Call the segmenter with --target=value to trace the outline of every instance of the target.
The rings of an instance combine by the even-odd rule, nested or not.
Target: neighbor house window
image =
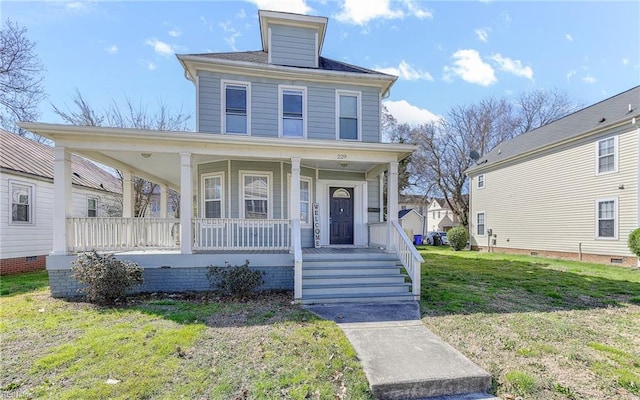
[[[602,238],[615,239],[617,236],[617,199],[604,199],[597,201],[597,207],[596,211],[597,217],[597,237]]]
[[[484,212],[480,212],[476,214],[476,234],[479,236],[484,236],[485,234],[485,214]]]
[[[306,88],[280,86],[280,115],[281,119],[280,130],[280,135],[288,137],[305,137],[306,133]]]
[[[616,158],[617,142],[616,137],[612,137],[610,138],[604,139],[597,142],[597,174],[601,174],[615,172],[617,171],[617,162]]]
[[[87,217],[97,217],[97,205],[98,201],[97,198],[94,198],[91,197],[87,198]]]
[[[480,189],[485,187],[485,178],[484,174],[479,174],[481,175],[478,175],[477,187]]]
[[[358,140],[360,137],[360,122],[361,96],[359,92],[351,92],[337,91],[336,97],[337,109],[337,133],[338,139],[353,140]]]
[[[249,105],[250,93],[250,87],[248,83],[239,82],[223,81],[222,88],[223,124],[223,133],[234,134],[250,134],[250,109]]]
[[[270,198],[271,194],[270,185],[270,175],[249,173],[241,173],[242,193],[242,205],[243,218],[250,219],[268,219],[270,216]]]
[[[17,182],[9,181],[9,193],[10,197],[9,202],[11,205],[10,223],[21,224],[34,224],[34,214],[33,216],[34,208],[34,185],[18,183]]]
[[[204,218],[222,218],[223,214],[223,179],[222,175],[206,175],[202,177],[203,205],[203,210]]]

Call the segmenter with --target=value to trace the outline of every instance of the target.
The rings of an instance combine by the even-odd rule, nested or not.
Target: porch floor
[[[303,255],[343,255],[366,254],[382,254],[387,253],[383,250],[376,247],[323,247],[319,248],[302,248]],[[218,250],[194,251],[193,254],[289,254],[289,250],[248,250]],[[177,255],[181,254],[179,249],[146,248],[144,249],[117,251],[112,253],[122,255],[160,255],[167,254]]]

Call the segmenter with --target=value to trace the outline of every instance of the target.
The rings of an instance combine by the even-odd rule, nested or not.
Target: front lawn
[[[423,247],[420,251],[426,261],[423,267],[421,308],[424,322],[431,330],[493,375],[495,393],[503,398],[544,399],[640,399],[640,269],[491,253],[454,252],[448,248]]]

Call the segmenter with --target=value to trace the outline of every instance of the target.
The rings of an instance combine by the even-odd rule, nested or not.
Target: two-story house
[[[455,215],[444,198],[432,198],[430,202],[425,216],[427,221],[426,226],[428,231],[432,231],[445,232],[452,228],[452,227],[460,225],[459,219]]]
[[[145,268],[145,284],[138,290],[147,291],[209,290],[205,274],[207,265],[241,264],[249,258],[251,267],[265,271],[265,288],[294,289],[295,300],[306,302],[358,300],[413,299],[419,297],[419,275],[421,259],[398,224],[398,163],[414,150],[412,145],[381,143],[381,99],[388,95],[396,77],[321,56],[328,18],[269,11],[259,11],[261,51],[177,55],[187,78],[195,87],[197,132],[166,132],[129,129],[85,127],[38,123],[22,123],[23,128],[55,140],[56,163],[54,213],[54,251],[48,263],[53,295],[70,296],[68,272],[74,253],[92,248],[122,251],[121,257],[135,261]],[[77,153],[122,170],[125,176],[123,220],[83,221],[70,216],[69,154]],[[141,177],[180,193],[180,219],[162,218],[131,219],[131,176]],[[383,182],[387,174],[389,221],[383,222]],[[412,284],[407,284],[395,263],[400,259],[411,276]]]
[[[637,265],[637,258],[628,250],[627,241],[629,233],[640,225],[640,85],[527,133],[500,144],[480,159],[467,171],[470,181],[470,241],[473,248],[630,265]]]

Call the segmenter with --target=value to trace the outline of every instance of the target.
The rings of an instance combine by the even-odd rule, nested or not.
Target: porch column
[[[385,175],[384,170],[379,176],[379,222],[384,222],[384,177]]]
[[[294,256],[294,298],[299,300],[302,296],[302,271],[301,248],[300,215],[300,165],[301,159],[297,157],[291,157],[291,174],[289,206],[291,223],[291,237]]]
[[[63,255],[67,254],[68,243],[73,238],[67,237],[67,218],[72,217],[72,179],[71,156],[65,147],[56,146],[54,149],[54,185],[53,208],[53,242],[52,255]]]
[[[181,165],[180,196],[180,223],[181,227],[180,242],[180,248],[181,254],[192,254],[192,215],[193,211],[192,200],[193,195],[192,166],[192,157],[191,153],[186,152],[184,153],[180,153]]]
[[[169,188],[166,184],[162,184],[161,186],[160,184],[160,217],[166,219],[168,216],[168,192]]]
[[[390,162],[389,165],[387,188],[387,224],[388,228],[387,245],[387,250],[394,250],[394,245],[391,233],[393,228],[392,223],[398,221],[398,162]]]
[[[122,199],[123,203],[122,216],[125,218],[132,218],[134,215],[134,182],[135,178],[132,172],[124,170],[126,171],[122,171],[123,175],[123,188]]]

